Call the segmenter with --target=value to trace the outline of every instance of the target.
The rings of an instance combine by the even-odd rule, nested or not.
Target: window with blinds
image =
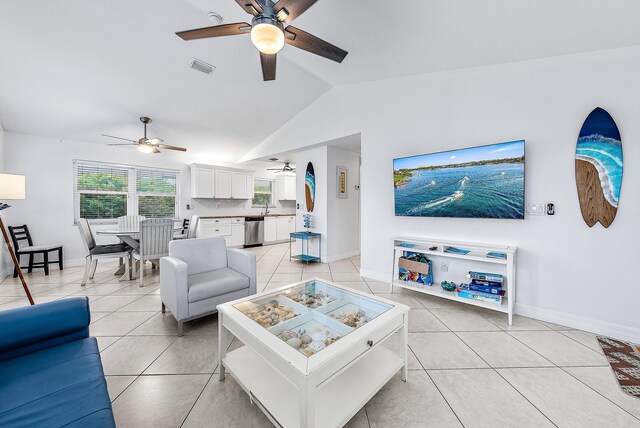
[[[177,173],[172,171],[148,169],[136,169],[136,183],[138,198],[138,214],[147,217],[175,217],[176,202]]]
[[[264,207],[268,204],[269,207],[273,207],[273,187],[274,181],[266,179],[254,178],[254,196],[252,200],[252,207]]]
[[[142,167],[83,161],[74,161],[74,193],[75,217],[98,221],[114,220],[125,215],[142,215],[149,218],[158,217],[175,217],[177,212],[178,192],[178,172],[173,170],[157,169]]]

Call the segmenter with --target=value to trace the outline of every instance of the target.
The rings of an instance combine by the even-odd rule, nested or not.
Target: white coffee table
[[[251,401],[257,405],[277,427],[342,427],[400,370],[402,379],[406,381],[408,369],[408,306],[353,290],[325,280],[313,279],[296,283],[260,294],[219,305],[219,348],[220,380],[224,380],[227,370],[248,394]],[[227,353],[222,340],[229,332],[247,345]],[[399,353],[380,345],[398,331],[401,345]],[[297,340],[283,341],[296,337],[303,343],[300,347]]]

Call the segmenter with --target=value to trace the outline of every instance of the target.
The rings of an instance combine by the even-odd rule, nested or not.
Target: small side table
[[[312,232],[305,231],[303,232],[294,232],[290,233],[290,259],[295,258],[304,261],[306,261],[308,266],[310,261],[321,261],[321,234]],[[302,242],[302,253],[297,255],[292,255],[291,250],[291,243],[296,240],[301,238]],[[309,255],[309,240],[314,238],[318,238],[318,256]],[[306,243],[306,252],[305,249],[305,241]]]

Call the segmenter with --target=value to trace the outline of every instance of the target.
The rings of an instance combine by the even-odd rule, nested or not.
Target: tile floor
[[[287,244],[251,249],[257,256],[258,291],[269,290],[304,278],[317,277],[333,280],[358,290],[379,295],[411,306],[409,344],[411,349],[409,379],[405,385],[396,375],[349,423],[348,427],[523,427],[527,426],[592,427],[640,427],[640,400],[621,393],[593,334],[517,316],[513,326],[508,326],[504,315],[404,290],[390,294],[387,284],[359,277],[359,257],[328,264],[305,265],[289,261]],[[146,268],[147,286],[141,289],[135,282],[118,282],[113,275],[114,264],[101,264],[94,280],[81,288],[82,268],[68,268],[45,277],[41,272],[28,275],[29,284],[37,302],[44,302],[75,295],[88,295],[92,309],[91,333],[98,339],[116,420],[119,427],[175,427],[180,426],[265,427],[272,426],[231,377],[224,382],[217,381],[217,315],[187,323],[184,337],[178,338],[176,323],[170,314],[160,314],[159,271]],[[8,277],[0,286],[0,310],[27,304],[18,281]],[[229,336],[225,346],[232,348],[242,345]],[[386,346],[399,346],[394,336]]]

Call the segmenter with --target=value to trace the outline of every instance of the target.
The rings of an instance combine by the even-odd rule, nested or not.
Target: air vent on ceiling
[[[195,58],[191,64],[191,68],[195,70],[199,71],[208,75],[211,75],[214,70],[215,70],[215,66],[209,64],[205,62]]]

